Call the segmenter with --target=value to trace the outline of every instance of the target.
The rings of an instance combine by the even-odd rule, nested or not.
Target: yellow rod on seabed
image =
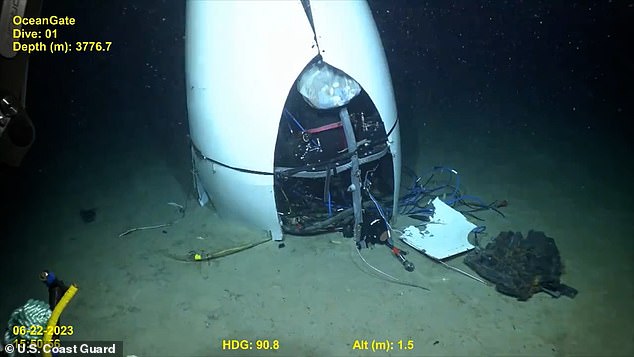
[[[249,249],[267,242],[271,241],[270,237],[263,240],[246,244],[227,249],[212,253],[205,253],[191,252],[182,258],[182,256],[168,255],[172,258],[176,260],[188,262],[209,261],[218,258],[226,256],[240,252]]]
[[[58,322],[59,318],[61,314],[68,304],[72,299],[78,290],[78,288],[73,284],[71,284],[55,307],[48,321],[47,326],[43,338],[43,345],[47,345],[50,347],[46,350],[49,352],[43,352],[43,357],[52,357],[50,350],[52,337]]]

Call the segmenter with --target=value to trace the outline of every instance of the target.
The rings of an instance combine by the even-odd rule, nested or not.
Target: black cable
[[[272,176],[276,174],[270,172],[266,172],[240,168],[228,165],[213,159],[207,157],[203,155],[201,151],[192,143],[192,146],[195,152],[198,156],[200,158],[205,160],[216,164],[233,170],[245,173],[263,175],[268,175]]]
[[[333,168],[329,165],[327,169],[327,171],[325,179],[324,192],[323,201],[325,202],[329,205],[328,209],[330,213],[331,207],[331,200],[329,199],[330,195],[330,182]]]

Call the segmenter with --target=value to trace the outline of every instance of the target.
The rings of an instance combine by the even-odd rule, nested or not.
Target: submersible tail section
[[[377,209],[376,204],[367,199],[363,185],[371,183],[371,193],[393,220],[397,212],[401,165],[399,130],[391,81],[381,41],[368,5],[365,1],[317,2],[306,1],[248,2],[187,1],[186,51],[187,98],[192,146],[194,181],[201,204],[211,203],[221,217],[268,231],[273,239],[280,240],[284,233],[304,235],[343,230],[346,235],[359,237],[361,223],[366,212]],[[270,21],[271,12],[286,21]]]

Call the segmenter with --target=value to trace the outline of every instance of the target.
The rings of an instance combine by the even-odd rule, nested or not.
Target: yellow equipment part
[[[60,316],[63,311],[67,305],[72,299],[78,290],[78,288],[73,284],[71,284],[60,300],[55,307],[48,321],[47,327],[45,331],[43,338],[43,345],[50,345],[55,328],[54,328],[57,324]],[[49,352],[44,352],[43,355],[45,357],[53,357],[49,348]]]

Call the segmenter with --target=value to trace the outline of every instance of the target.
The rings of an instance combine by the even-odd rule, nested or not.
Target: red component
[[[343,126],[342,122],[336,122],[334,123],[328,124],[315,128],[307,129],[306,132],[312,134],[314,134],[329,130],[338,128]]]

